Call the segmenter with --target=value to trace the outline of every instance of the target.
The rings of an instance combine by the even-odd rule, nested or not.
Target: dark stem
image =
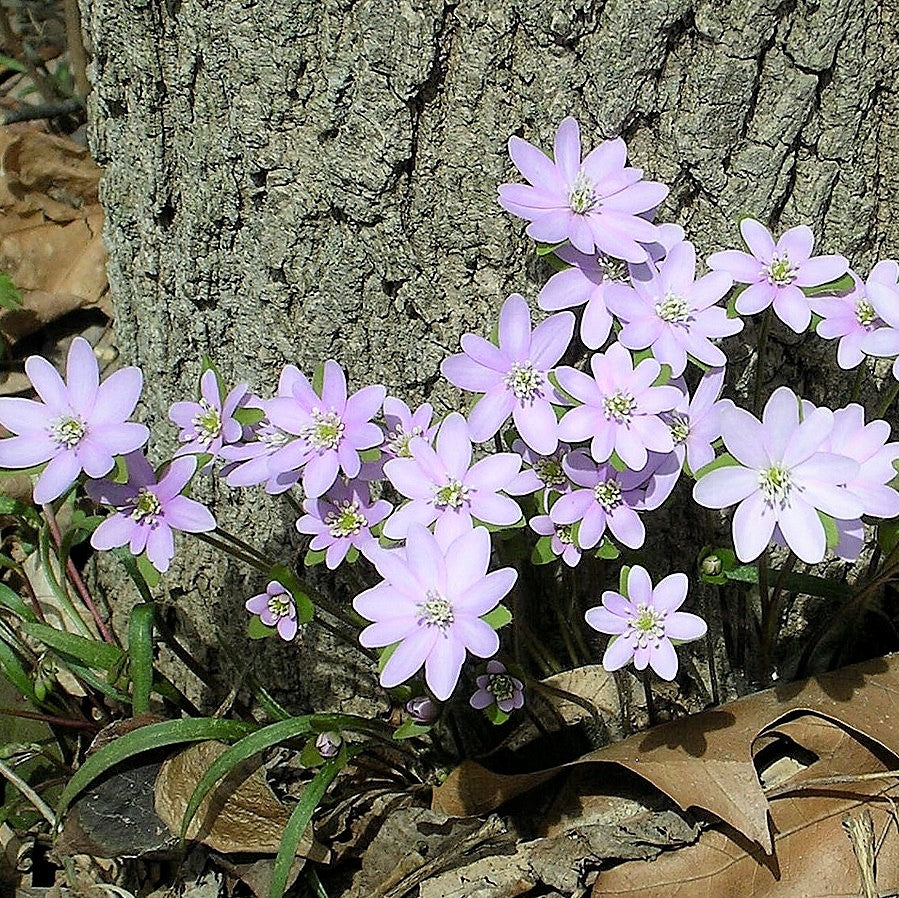
[[[21,122],[56,118],[61,116],[74,114],[84,109],[84,103],[79,99],[75,98],[58,102],[37,104],[22,103],[15,109],[7,111],[4,115],[3,124],[11,124]]]
[[[757,345],[757,356],[754,380],[753,401],[753,413],[758,416],[761,404],[762,382],[762,377],[766,354],[768,338],[773,308],[769,306],[766,310],[761,323]]]
[[[899,394],[899,381],[897,381],[889,390],[874,415],[875,418],[882,419],[885,415],[890,406]]]
[[[219,525],[214,532],[217,535],[223,537],[231,542],[246,554],[254,557],[271,567],[275,563],[265,555],[262,551],[248,543],[236,535],[226,530]]]
[[[857,368],[848,402],[848,404],[854,403],[858,400],[862,385],[868,373],[867,359],[863,359]]]
[[[657,712],[651,685],[651,675],[649,669],[647,668],[641,672],[641,678],[643,686],[647,709],[648,718],[650,726],[655,726],[658,722]]]

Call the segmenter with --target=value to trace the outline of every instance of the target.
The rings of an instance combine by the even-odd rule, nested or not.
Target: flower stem
[[[12,783],[19,792],[26,797],[52,827],[56,824],[54,811],[41,798],[34,789],[30,786],[5,764],[0,760],[0,774],[11,783]]]
[[[759,333],[757,345],[757,355],[754,379],[753,400],[753,412],[757,417],[761,407],[762,377],[766,354],[770,324],[773,311],[770,305],[766,310],[761,323]]]
[[[92,617],[105,642],[117,646],[117,641],[100,615],[91,595],[71,557],[67,554],[66,561],[66,570],[79,595]],[[42,504],[42,511],[53,538],[58,552],[61,548],[62,544],[62,537],[52,506],[48,504]]]
[[[596,705],[581,696],[559,687],[526,677],[525,682],[536,691],[550,695],[581,707],[588,713],[597,727],[601,726],[603,722],[599,710]],[[611,709],[602,708],[602,710],[612,713]]]
[[[897,381],[890,389],[875,412],[874,417],[878,419],[883,418],[890,406],[899,394],[899,381]]]
[[[848,404],[854,403],[858,400],[860,393],[862,384],[868,372],[867,357],[858,366],[855,375],[849,399]]]
[[[218,539],[210,533],[203,532],[199,532],[194,534],[199,539],[216,548],[235,559],[245,563],[257,570],[267,575],[270,573],[270,566],[263,563],[253,556],[248,555],[234,546],[228,544]]]
[[[247,554],[255,557],[262,562],[267,564],[271,567],[274,563],[261,551],[220,526],[217,526],[214,532],[218,535],[230,541],[236,546]]]
[[[641,678],[646,702],[648,719],[650,726],[655,726],[658,722],[657,711],[651,684],[651,677],[649,669],[647,668],[641,672]]]

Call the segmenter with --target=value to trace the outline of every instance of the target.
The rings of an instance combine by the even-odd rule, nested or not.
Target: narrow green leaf
[[[131,579],[137,587],[142,599],[146,602],[152,601],[152,596],[150,592],[150,588],[139,569],[136,558],[130,552],[127,547],[119,547],[111,550],[112,554],[122,565]]]
[[[851,595],[851,591],[848,585],[840,582],[808,574],[788,573],[783,577],[782,582],[783,587],[787,592],[833,599],[848,599]],[[757,584],[758,580],[758,573],[756,565],[741,565],[725,571],[726,579],[738,582]],[[770,569],[769,574],[769,583],[774,584],[780,577],[780,569]]]
[[[412,719],[408,719],[401,724],[395,731],[393,737],[395,740],[400,741],[425,735],[430,731],[431,726],[418,723]]]
[[[22,295],[10,277],[7,273],[0,273],[0,307],[10,310],[17,310],[21,308],[23,304]]]
[[[502,711],[496,704],[492,704],[483,710],[485,714],[491,723],[498,726],[504,724],[509,718],[509,713]]]
[[[315,740],[309,740],[304,746],[299,755],[299,761],[302,766],[306,768],[311,768],[318,767],[324,763],[325,759],[321,754],[315,744]]]
[[[602,559],[609,560],[616,560],[620,555],[620,549],[612,542],[608,538],[604,537],[602,541],[595,551],[595,556]]]
[[[342,752],[337,757],[325,763],[305,789],[285,828],[273,870],[269,898],[282,898],[286,887],[289,873],[294,861],[299,843],[308,826],[317,807],[330,786],[353,752]]]
[[[132,684],[132,712],[136,716],[149,710],[150,698],[153,686],[153,656],[154,644],[153,633],[155,613],[155,606],[151,603],[143,603],[133,607],[129,622],[128,652],[130,663],[130,672]]]
[[[224,400],[227,392],[224,381],[219,370],[213,360],[209,355],[204,355],[201,363],[200,380],[198,381],[197,394],[200,397],[200,383],[205,372],[209,370],[213,371],[216,381],[220,400]]]
[[[278,744],[311,732],[311,714],[273,723],[245,736],[224,752],[210,765],[197,784],[187,804],[181,826],[181,840],[185,840],[187,831],[203,800],[216,784],[239,764],[256,754]]]
[[[537,540],[530,557],[531,562],[536,565],[544,565],[553,562],[558,558],[552,550],[552,537],[548,536],[542,536]]]
[[[26,73],[27,71],[26,67],[20,62],[12,57],[0,53],[0,66],[7,69],[20,73]]]
[[[818,510],[817,513],[821,521],[825,531],[827,548],[831,550],[835,549],[840,540],[840,535],[834,518]]]
[[[0,639],[0,671],[16,690],[21,695],[38,708],[42,704],[36,695],[32,680],[19,660],[13,648],[2,639]]]
[[[851,275],[847,273],[842,276],[838,279],[829,283],[806,288],[802,288],[806,296],[835,295],[852,291],[855,286],[855,282]]]
[[[207,740],[228,740],[241,739],[256,728],[256,724],[215,718],[193,718],[156,723],[145,726],[121,736],[88,757],[67,783],[60,798],[57,813],[61,820],[73,800],[89,785],[117,764],[141,753],[175,744]]]
[[[377,447],[365,450],[358,453],[359,457],[362,462],[370,463],[377,462],[381,456],[381,451]]]
[[[400,643],[398,642],[385,647],[381,648],[379,652],[378,663],[378,673],[383,672],[384,667]]]
[[[81,662],[85,666],[98,670],[106,671],[122,660],[123,652],[117,647],[105,642],[61,631],[44,624],[25,621],[22,625],[26,633],[44,643],[58,653]]]
[[[243,406],[235,410],[233,416],[242,426],[251,427],[261,422],[265,417],[265,411],[260,408],[252,406]]]
[[[568,240],[557,243],[552,243],[536,242],[535,246],[536,254],[539,256],[546,256],[554,253],[558,249],[568,244]]]
[[[671,379],[672,373],[672,367],[666,363],[660,365],[660,372],[659,374],[651,386],[663,386],[668,384]]]
[[[155,588],[159,583],[161,579],[161,574],[152,564],[145,553],[142,553],[136,557],[136,564],[138,570],[150,589]]]
[[[740,464],[733,456],[728,453],[721,453],[716,459],[699,469],[694,475],[697,480],[701,479],[705,475],[718,468],[726,466],[736,466]]]
[[[40,516],[37,511],[32,505],[4,494],[0,494],[0,515],[8,515],[20,517],[34,523],[40,521]]]
[[[623,565],[620,571],[619,578],[619,593],[623,596],[628,596],[627,588],[628,578],[631,568],[629,565]]]
[[[499,604],[493,610],[482,616],[481,619],[495,630],[498,630],[507,625],[512,621],[512,613],[505,605]]]
[[[62,655],[65,665],[83,684],[114,701],[128,706],[132,699],[128,694],[117,688],[105,679],[99,676],[92,669]],[[121,661],[125,660],[124,654]]]
[[[306,552],[304,559],[304,565],[308,567],[316,566],[324,562],[326,553],[324,550],[310,550]]]
[[[877,527],[877,540],[883,554],[889,556],[894,550],[899,542],[899,518],[888,520],[884,520],[879,523]]]
[[[315,367],[313,372],[312,385],[313,390],[320,398],[322,394],[324,381],[324,363],[318,363]]]
[[[37,622],[38,619],[34,612],[23,600],[18,594],[5,584],[0,583],[0,605],[6,608],[12,612],[23,621],[32,622]]]

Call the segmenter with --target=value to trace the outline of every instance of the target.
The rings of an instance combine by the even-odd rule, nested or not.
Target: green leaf
[[[663,386],[668,384],[672,375],[672,367],[666,363],[660,365],[660,372],[659,374],[651,386]]]
[[[318,805],[332,783],[346,763],[352,752],[347,751],[341,753],[335,758],[325,763],[305,789],[285,828],[273,870],[269,898],[282,898],[299,843]]]
[[[552,243],[536,242],[535,247],[537,256],[546,256],[556,252],[554,251],[568,244],[568,240],[557,243]]]
[[[358,453],[361,461],[369,463],[376,462],[381,458],[381,452],[377,447],[365,450]]]
[[[290,592],[296,607],[298,623],[305,624],[313,619],[315,610],[311,600],[305,591],[303,585],[296,575],[286,566],[282,564],[276,564],[271,567],[269,573],[269,580],[275,580],[280,583]]]
[[[620,555],[620,549],[606,537],[604,537],[602,541],[594,553],[596,557],[607,560],[616,560]]]
[[[631,565],[623,565],[620,571],[619,578],[619,591],[622,596],[628,596],[627,588],[628,578],[631,569]]]
[[[492,704],[483,710],[486,716],[493,724],[498,726],[504,724],[509,718],[509,713],[502,711],[496,704]]]
[[[132,712],[136,716],[149,710],[151,693],[153,686],[153,660],[154,642],[153,635],[155,612],[155,606],[151,603],[136,604],[132,609],[129,622],[128,652],[132,685]]]
[[[557,557],[552,550],[552,536],[542,536],[537,540],[530,557],[531,562],[536,565],[544,565],[556,561]]]
[[[851,597],[851,589],[847,584],[813,575],[796,573],[787,573],[781,580],[783,588],[788,592],[819,597],[844,600]],[[741,565],[726,571],[727,580],[754,584],[758,584],[758,571],[756,565]],[[775,584],[781,577],[781,569],[770,569],[769,574],[769,584]]]
[[[41,707],[42,703],[35,692],[32,680],[24,668],[12,647],[0,637],[0,671],[17,692],[37,707]]]
[[[325,759],[321,754],[315,744],[315,740],[310,740],[304,746],[300,754],[299,759],[300,763],[303,767],[310,768],[318,767],[324,763]]]
[[[806,296],[833,295],[837,295],[850,292],[855,288],[855,282],[851,275],[847,273],[842,276],[838,279],[829,283],[807,288],[802,288]]]
[[[378,673],[383,672],[384,667],[400,643],[398,642],[385,647],[381,648],[379,652],[378,663]]]
[[[737,466],[740,464],[733,456],[728,453],[723,453],[711,462],[699,469],[694,476],[698,480],[712,471],[725,466]]]
[[[312,567],[321,564],[325,561],[326,554],[325,550],[310,550],[306,552],[304,559],[304,565],[307,567]]]
[[[40,516],[34,506],[4,494],[0,494],[0,515],[9,515],[22,518],[32,523],[40,522]]]
[[[299,736],[307,735],[311,730],[310,724],[311,716],[307,715],[277,722],[264,727],[242,737],[232,746],[215,759],[200,779],[193,791],[186,807],[181,827],[181,838],[183,842],[191,822],[205,797],[221,779],[228,775],[237,765],[264,750]]]
[[[161,579],[161,573],[152,565],[145,552],[136,557],[136,562],[137,568],[143,578],[150,589],[155,588],[159,583]]]
[[[398,741],[422,736],[426,734],[431,730],[431,726],[418,723],[411,719],[407,719],[394,731],[393,738]]]
[[[895,549],[899,541],[899,518],[895,518],[890,520],[884,520],[879,523],[877,527],[877,541],[884,555],[889,556]]]
[[[0,67],[24,74],[28,71],[25,66],[15,58],[6,55],[0,54]]]
[[[117,764],[141,753],[175,744],[207,740],[229,740],[240,739],[256,728],[257,724],[214,718],[192,718],[151,724],[120,736],[87,758],[67,783],[60,798],[57,811],[58,819],[62,819],[71,803],[85,788]]]
[[[227,393],[226,386],[219,370],[214,362],[209,355],[204,354],[201,362],[200,381],[198,382],[197,395],[201,397],[200,387],[200,383],[204,374],[209,370],[213,371],[216,381],[220,400],[223,401]]]
[[[609,462],[616,471],[628,471],[628,466],[621,458],[616,451],[613,451],[610,457]]]
[[[85,666],[96,670],[107,671],[123,659],[123,651],[115,646],[105,642],[61,631],[39,622],[23,622],[22,627],[28,635],[39,640],[58,653],[79,662]]]
[[[265,410],[254,406],[241,406],[234,411],[233,416],[236,421],[243,426],[247,427],[251,427],[260,423],[265,417]]]
[[[277,635],[277,628],[273,626],[269,626],[263,623],[261,619],[257,614],[249,619],[247,630],[249,638],[256,640],[271,637]]]
[[[715,585],[723,585],[728,579],[727,572],[733,570],[737,565],[737,560],[734,552],[728,548],[722,547],[704,547],[698,558],[698,567],[701,581]],[[705,569],[708,561],[721,568],[718,573],[713,573]]]
[[[21,619],[25,621],[36,623],[38,619],[33,610],[24,602],[22,598],[7,585],[0,583],[0,606],[5,607]]]
[[[322,396],[324,377],[324,363],[318,363],[313,370],[312,384],[313,391],[320,397]]]
[[[360,554],[358,550],[355,546],[351,546],[347,553],[345,557],[345,561],[350,564],[353,564],[357,562],[360,556]]]
[[[816,511],[823,525],[826,537],[826,544],[828,549],[833,550],[839,544],[840,538],[839,532],[834,518],[826,514],[819,510]]]
[[[495,630],[498,630],[507,625],[512,621],[512,612],[504,605],[500,604],[486,614],[481,616],[481,619]]]
[[[10,277],[7,273],[0,273],[0,307],[10,310],[17,310],[21,308],[23,304],[23,300],[20,292]]]

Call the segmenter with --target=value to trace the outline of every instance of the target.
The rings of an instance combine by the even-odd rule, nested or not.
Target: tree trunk
[[[496,185],[516,177],[506,151],[507,137],[517,133],[549,149],[557,122],[570,113],[580,119],[585,145],[620,134],[628,141],[630,161],[673,189],[658,217],[682,224],[703,254],[737,244],[737,216],[750,213],[779,228],[805,221],[815,229],[823,250],[846,253],[863,272],[877,257],[895,253],[899,231],[891,208],[899,183],[899,104],[896,0],[458,0],[80,0],[92,58],[91,147],[106,171],[102,190],[119,347],[147,375],[143,415],[153,429],[155,459],[173,447],[175,431],[165,417],[170,402],[194,394],[202,354],[212,354],[229,382],[244,381],[269,396],[284,362],[306,369],[331,356],[347,367],[354,388],[378,380],[409,401],[431,398],[441,410],[458,406],[458,394],[439,379],[439,364],[467,330],[487,334],[506,295],[517,290],[532,299],[548,274],[530,251],[522,223],[503,212],[496,203]],[[167,591],[186,633],[213,647],[216,632],[245,653],[243,599],[259,588],[259,576],[218,564],[192,546],[181,550]],[[255,491],[241,497],[218,485],[206,487],[219,516],[275,547],[291,541],[294,514]],[[329,691],[345,696],[361,689],[355,674],[320,661],[316,677],[300,674],[294,649],[269,657],[267,680],[303,688],[309,702]],[[307,645],[302,665],[321,655]]]

